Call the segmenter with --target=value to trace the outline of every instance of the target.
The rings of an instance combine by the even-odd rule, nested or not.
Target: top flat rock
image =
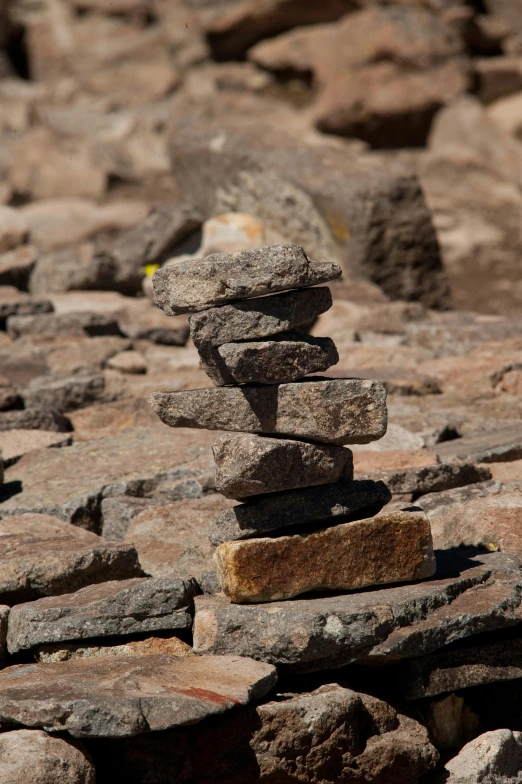
[[[296,245],[274,245],[262,248],[242,250],[231,254],[214,254],[202,259],[190,260],[167,266],[155,272],[153,277],[154,301],[168,315],[197,312],[228,301],[249,299],[288,289],[302,288],[326,282],[341,277],[342,270],[337,264],[310,261],[302,248]]]
[[[267,664],[236,656],[180,657],[166,654],[137,657],[110,657],[13,666],[0,671],[0,722],[7,724],[42,727],[51,732],[66,731],[75,737],[122,737],[196,723],[212,715],[220,714],[233,707],[263,697],[277,682],[275,668]]]

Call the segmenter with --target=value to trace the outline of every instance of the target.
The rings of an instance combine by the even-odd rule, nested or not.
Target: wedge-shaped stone
[[[345,521],[354,515],[367,516],[380,510],[393,497],[388,489],[382,482],[363,481],[344,481],[332,484],[284,492],[252,499],[247,502],[219,512],[209,523],[209,538],[212,544],[217,546],[226,541],[246,539],[279,531],[307,526],[313,523],[318,525],[335,524]],[[368,514],[362,513],[367,508]]]
[[[327,484],[342,479],[349,480],[353,479],[353,456],[351,450],[341,447],[284,439],[266,438],[253,435],[225,435],[216,441],[212,448],[216,465],[216,490],[227,498],[239,499],[254,495],[275,492],[290,489]]]
[[[133,545],[106,541],[95,534],[48,515],[40,514],[10,515],[0,520],[0,601],[23,601],[28,599],[74,591],[88,585],[108,580],[117,580],[141,576],[142,572],[136,551]]]
[[[215,552],[218,576],[225,593],[234,603],[253,603],[288,599],[301,594],[318,590],[352,590],[370,586],[424,579],[433,575],[436,569],[429,520],[422,511],[382,513],[374,517],[335,526],[302,536],[285,536],[223,543]]]
[[[437,574],[432,579],[417,583],[326,597],[297,599],[263,604],[232,604],[226,597],[212,596],[196,597],[196,612],[194,628],[194,650],[198,653],[233,653],[248,656],[296,671],[309,671],[341,667],[355,661],[382,663],[429,653],[448,644],[482,632],[514,626],[520,623],[522,575],[518,559],[504,553],[480,553],[463,550],[437,554]]]
[[[204,345],[214,347],[241,340],[254,340],[290,330],[300,325],[313,320],[332,306],[332,297],[329,287],[320,287],[287,292],[252,300],[236,302],[207,310],[189,317],[191,337],[198,348]]]
[[[308,374],[325,371],[338,362],[339,356],[334,343],[330,338],[311,337],[302,332],[295,331],[282,333],[266,340],[229,343],[208,351],[200,350],[201,365],[216,386],[241,383],[275,384],[296,381]]]
[[[0,719],[2,723],[44,728],[50,732],[66,731],[74,737],[119,737],[191,724],[262,697],[275,685],[277,678],[275,668],[265,663],[234,656],[179,657],[166,654],[140,657],[111,657],[40,664],[24,664],[10,667],[0,672]]]
[[[370,380],[346,379],[327,380],[315,380],[261,387],[245,386],[238,388],[197,389],[170,393],[154,392],[149,399],[151,406],[163,422],[169,426],[213,429],[289,436],[336,444],[369,443],[385,435],[387,423],[386,394],[381,382]]]
[[[246,249],[230,254],[213,254],[203,259],[189,260],[166,266],[156,272],[153,277],[154,297],[155,303],[168,315],[173,315],[204,310],[210,307],[233,300],[244,300],[288,289],[308,287],[341,277],[341,268],[333,263],[310,261],[302,248],[296,245],[273,245],[264,248]]]
[[[112,581],[84,588],[74,593],[55,597],[49,597],[32,602],[17,605],[12,611],[8,634],[8,650],[13,653],[43,644],[164,630],[182,629],[191,627],[193,598],[198,589],[194,580],[137,578],[129,580]]]

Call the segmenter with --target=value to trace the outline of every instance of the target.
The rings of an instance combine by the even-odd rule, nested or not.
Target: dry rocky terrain
[[[376,784],[520,784],[522,780],[522,138],[522,4],[515,0],[0,0],[0,784]],[[301,484],[270,497],[276,471],[261,472],[248,445],[270,440],[248,435],[243,455],[228,431],[247,430],[263,408],[264,386],[249,398],[238,384],[252,381],[252,365],[230,336],[250,311],[230,307],[242,290],[231,270],[225,294],[211,274],[197,290],[179,273],[186,305],[199,297],[208,308],[190,320],[169,299],[169,284],[187,260],[282,244],[300,245],[322,274],[339,264],[344,276],[328,283],[305,302],[289,390],[311,361],[334,396],[349,388],[387,397],[388,431],[340,418],[326,405],[307,421],[305,437],[334,444],[320,449],[305,442],[291,460],[310,462]],[[431,522],[437,573],[417,582],[301,594],[279,600],[274,581],[261,589],[274,601],[234,603],[222,593],[213,552],[234,538],[251,570],[274,559],[279,524],[320,528],[302,549],[335,548],[347,518],[354,521],[378,510],[372,542],[379,549],[379,520]],[[280,370],[272,360],[296,343],[291,306],[265,359],[266,344],[254,344],[256,370],[268,386]],[[272,432],[293,436],[284,418],[308,404],[289,394],[274,418]],[[331,479],[349,479],[350,497],[313,485],[318,463]],[[294,288],[287,279],[275,281],[268,268],[255,296]],[[340,565],[334,556],[323,561],[322,585],[338,585]],[[165,410],[173,392],[194,390],[179,410]],[[248,517],[239,527],[236,502],[248,499]],[[349,541],[342,561],[349,572],[356,560]],[[340,526],[322,529],[321,521],[336,515]],[[155,299],[153,303],[152,274],[162,268]],[[261,530],[264,548],[248,549]],[[262,327],[275,331],[267,308]],[[222,323],[206,318],[219,307]]]

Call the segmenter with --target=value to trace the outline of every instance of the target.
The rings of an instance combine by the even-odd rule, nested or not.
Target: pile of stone
[[[303,328],[332,306],[331,291],[326,287],[313,288],[341,276],[341,269],[336,264],[312,262],[297,245],[278,245],[182,262],[157,270],[153,280],[156,304],[171,316],[190,312],[190,332],[204,368],[216,388],[152,394],[151,405],[162,421],[171,426],[243,432],[239,435],[223,434],[213,445],[218,492],[241,503],[222,511],[210,523],[210,541],[218,547],[214,555],[220,584],[232,603],[255,603],[287,599],[307,592],[327,590],[356,590],[369,586],[421,580],[436,573],[429,520],[422,511],[380,511],[392,496],[382,481],[353,481],[353,453],[344,445],[369,443],[384,436],[387,426],[386,394],[383,385],[375,380],[310,376],[327,370],[339,361],[336,347],[330,338],[311,338]]]

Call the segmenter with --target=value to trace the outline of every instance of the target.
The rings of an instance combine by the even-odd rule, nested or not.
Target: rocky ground
[[[512,784],[522,781],[522,340],[521,215],[522,199],[522,6],[518,0],[262,0],[0,0],[0,735],[0,784],[109,784],[247,784],[255,781],[366,784]],[[167,316],[152,303],[151,274],[166,261],[279,243],[299,243],[313,259],[341,264],[344,279],[331,283],[333,307],[307,324],[311,347],[333,351],[315,338],[332,337],[340,359],[324,376],[378,379],[387,390],[389,426],[384,439],[352,448],[362,508],[368,504],[368,480],[383,481],[384,513],[414,506],[429,514],[438,573],[424,582],[249,605],[232,604],[220,593],[212,554],[221,536],[210,520],[234,527],[233,501],[218,494],[211,447],[217,433],[165,427],[146,401],[152,392],[210,388],[183,315]],[[321,517],[317,492],[303,506],[312,521]],[[285,514],[265,496],[262,515]]]

